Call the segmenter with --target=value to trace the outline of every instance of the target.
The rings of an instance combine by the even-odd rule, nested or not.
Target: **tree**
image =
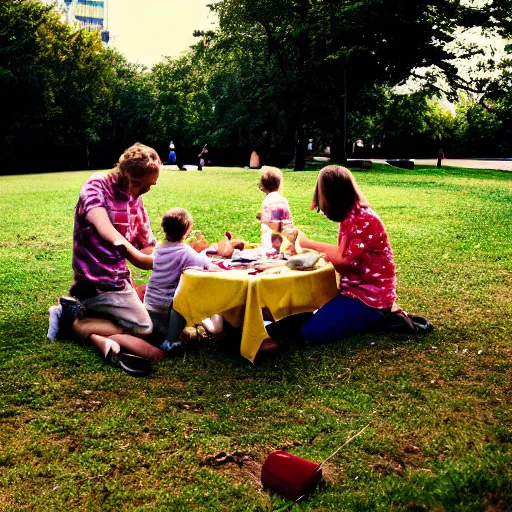
[[[186,55],[176,60],[169,59],[165,62],[157,64],[152,70],[151,78],[156,96],[151,129],[154,138],[172,140],[180,146],[190,146],[203,144],[210,130],[213,111],[213,106],[208,95],[206,86],[208,77],[208,73],[203,64],[196,59],[193,63],[191,55]]]
[[[314,62],[310,53],[310,35],[314,33],[314,24],[310,17],[311,11],[309,2],[305,0],[282,2],[275,0],[261,0],[252,2],[244,0],[223,0],[212,7],[219,16],[221,37],[242,44],[240,40],[247,40],[259,43],[258,51],[265,65],[273,73],[262,72],[260,67],[260,76],[273,79],[267,82],[266,90],[278,100],[277,111],[282,110],[286,113],[288,125],[293,128],[293,134],[295,150],[295,170],[304,168],[305,135],[304,131],[307,90],[309,82],[306,81],[309,65]],[[291,133],[291,129],[284,130]]]
[[[282,146],[287,134],[288,125],[287,120],[288,114],[283,101],[284,94],[280,89],[279,73],[273,60],[269,60],[265,52],[264,42],[261,37],[242,38],[223,33],[208,33],[194,48],[194,62],[207,67],[207,91],[213,105],[213,114],[211,138],[213,143],[226,147],[237,147],[256,148],[265,155],[275,147]]]
[[[82,148],[84,161],[88,145],[98,139],[103,126],[109,117],[104,114],[110,109],[109,70],[99,34],[76,29],[62,22],[59,15],[50,8],[28,0],[0,0],[0,93],[2,113],[0,124],[0,147],[13,166],[21,160],[34,159],[52,149],[60,149],[55,153],[55,161],[65,148],[72,148],[69,154],[74,155],[78,146]]]
[[[455,117],[449,110],[441,105],[438,100],[429,98],[424,92],[420,92],[405,94],[397,94],[386,88],[381,88],[379,92],[375,91],[371,98],[365,97],[374,104],[370,111],[361,111],[361,105],[357,103],[349,116],[349,126],[352,142],[362,140],[366,149],[363,151],[368,152],[368,147],[383,147],[388,154],[399,156],[412,156],[423,153],[427,155],[438,151],[441,143],[449,143],[453,136]]]
[[[151,129],[156,102],[156,94],[151,75],[142,65],[129,63],[122,55],[113,50],[109,49],[105,56],[111,74],[109,88],[112,103],[109,113],[109,121],[103,132],[102,140],[108,144],[116,147],[116,154],[138,141],[152,142]]]
[[[458,153],[473,157],[495,156],[498,148],[498,135],[501,128],[501,122],[492,108],[486,108],[475,99],[465,97],[456,105],[457,123],[455,133],[455,148]]]
[[[301,168],[301,151],[304,147],[304,126],[320,121],[333,136],[331,147],[335,158],[345,161],[346,113],[366,89],[377,86],[392,86],[402,83],[420,68],[430,68],[431,72],[420,76],[432,89],[435,85],[432,78],[435,73],[444,76],[450,89],[466,85],[459,76],[456,67],[451,61],[459,53],[446,44],[454,40],[459,28],[480,26],[488,30],[509,30],[511,22],[510,0],[490,0],[484,4],[480,3],[464,4],[457,0],[426,1],[409,2],[404,0],[324,0],[320,2],[297,0],[282,2],[275,0],[221,0],[212,7],[219,15],[219,33],[227,40],[251,39],[264,42],[266,56],[279,72],[275,77],[290,119],[295,126],[296,156],[295,169]],[[469,57],[477,52],[479,48],[469,48],[464,56]],[[325,112],[325,105],[329,105],[331,122]]]

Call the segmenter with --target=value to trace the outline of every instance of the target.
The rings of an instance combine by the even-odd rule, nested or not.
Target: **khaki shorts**
[[[120,291],[113,291],[105,292],[88,299],[84,299],[82,303],[89,311],[97,313],[114,321],[127,332],[137,335],[147,335],[151,333],[153,328],[151,319],[144,305],[139,298],[134,288],[127,282],[125,289]]]

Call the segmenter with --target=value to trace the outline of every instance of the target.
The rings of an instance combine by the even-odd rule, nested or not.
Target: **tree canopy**
[[[458,61],[474,59],[483,52],[477,44],[460,44],[458,37],[464,30],[478,28],[485,32],[508,36],[512,29],[512,0],[447,0],[410,2],[405,0],[221,0],[209,7],[219,16],[217,30],[197,33],[197,44],[180,59],[167,58],[149,70],[131,63],[114,51],[103,47],[98,33],[81,30],[62,22],[53,9],[33,0],[0,0],[0,89],[3,115],[0,121],[0,147],[11,166],[54,150],[54,155],[65,155],[67,167],[88,165],[89,155],[116,153],[138,140],[166,149],[171,138],[181,147],[198,147],[206,142],[221,148],[256,148],[263,156],[277,153],[294,154],[295,169],[303,169],[307,139],[314,138],[316,147],[330,145],[333,160],[344,162],[347,148],[360,139],[372,146],[403,148],[413,139],[422,141],[418,147],[430,147],[448,139],[453,141],[453,150],[472,153],[478,146],[475,126],[480,126],[484,139],[495,137],[497,151],[508,151],[512,106],[510,102],[510,59],[502,62],[499,76],[470,82],[458,70]],[[452,114],[433,99],[439,93],[441,76],[445,92],[469,91],[458,107],[456,128]],[[419,93],[396,95],[393,88],[416,76],[423,87]],[[489,59],[481,66],[491,68],[495,63]]]

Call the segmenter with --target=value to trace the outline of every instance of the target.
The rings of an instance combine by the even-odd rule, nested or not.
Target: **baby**
[[[283,237],[278,233],[272,233],[271,236],[271,240],[272,248],[278,253],[282,252],[281,251],[281,247],[283,243]]]

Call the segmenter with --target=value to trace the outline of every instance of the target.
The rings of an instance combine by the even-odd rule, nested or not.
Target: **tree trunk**
[[[304,128],[302,120],[302,114],[298,112],[296,119],[295,146],[294,171],[300,171],[304,170],[305,166],[305,137]]]
[[[331,152],[330,161],[338,163],[345,165],[347,161],[347,159],[345,147],[343,130],[339,128],[339,130],[333,137],[331,144]],[[338,123],[342,126],[342,122]]]
[[[343,94],[340,99],[338,111],[341,113],[337,125],[336,133],[334,134],[331,146],[331,160],[345,165],[347,162],[346,148],[347,132],[347,98],[346,75],[346,69],[343,72]]]

